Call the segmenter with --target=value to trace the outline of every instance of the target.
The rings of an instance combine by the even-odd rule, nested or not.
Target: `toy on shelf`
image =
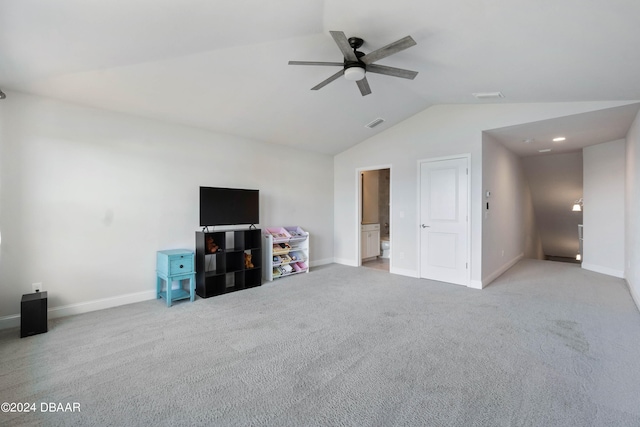
[[[289,255],[292,261],[299,261],[304,260],[304,256],[303,252],[299,251],[292,251],[294,252],[290,252]]]
[[[273,228],[268,228],[267,227],[266,232],[270,234],[273,238],[274,243],[277,242],[281,242],[288,241],[292,237],[291,236],[285,228],[281,227],[275,227]]]
[[[273,245],[273,249],[272,251],[274,255],[279,255],[286,254],[291,250],[291,246],[287,243],[279,243]]]
[[[302,228],[298,227],[284,227],[287,232],[290,236],[290,241],[303,240],[307,237],[307,234]]]
[[[254,264],[252,262],[252,254],[248,253],[246,253],[244,254],[245,262],[245,268],[254,268]]]
[[[210,253],[215,253],[218,251],[219,247],[215,242],[212,236],[207,236],[206,241],[207,252]]]

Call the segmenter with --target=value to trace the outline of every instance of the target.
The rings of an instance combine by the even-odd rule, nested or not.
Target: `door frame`
[[[355,186],[357,195],[356,200],[356,206],[355,227],[356,231],[355,235],[356,249],[355,247],[356,257],[356,266],[359,267],[362,265],[361,250],[362,245],[361,238],[362,199],[362,186],[361,173],[364,172],[385,169],[389,169],[390,173],[389,196],[389,236],[390,242],[392,242],[393,226],[393,212],[392,208],[393,204],[393,190],[392,186],[393,178],[393,172],[391,163],[384,165],[380,165],[356,168],[355,173]],[[389,264],[391,272],[391,268],[393,261],[392,256]]]
[[[422,194],[421,183],[421,167],[423,163],[428,163],[448,160],[465,159],[467,163],[467,231],[467,259],[468,266],[466,274],[466,283],[464,286],[471,287],[471,281],[471,222],[472,218],[471,213],[471,153],[464,153],[462,154],[422,159],[417,159],[417,187],[416,210],[416,230],[420,230],[421,212],[421,198]],[[418,231],[418,239],[416,239],[417,267],[418,278],[422,278],[422,233]]]

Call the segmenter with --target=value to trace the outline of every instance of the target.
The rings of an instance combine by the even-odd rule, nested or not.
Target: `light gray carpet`
[[[309,426],[640,426],[640,317],[623,280],[585,271],[576,265],[525,259],[482,291],[447,284],[393,275],[379,270],[332,265],[241,292],[166,307],[162,301],[151,301],[49,321],[50,332],[20,340],[18,329],[0,331],[0,402],[35,402],[40,410],[41,402],[81,403],[80,413],[0,413],[0,425]]]

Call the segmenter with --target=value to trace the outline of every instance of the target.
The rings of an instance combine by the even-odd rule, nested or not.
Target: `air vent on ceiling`
[[[472,93],[472,95],[478,99],[495,99],[504,98],[504,95],[500,92],[486,92],[482,93]]]
[[[378,118],[374,120],[366,125],[364,126],[368,128],[373,128],[383,123],[385,120],[381,118]]]

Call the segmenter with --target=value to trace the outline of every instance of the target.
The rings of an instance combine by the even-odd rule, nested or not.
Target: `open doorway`
[[[521,157],[521,163],[530,191],[531,203],[534,211],[536,228],[542,245],[543,260],[581,264],[582,252],[580,245],[581,238],[580,234],[583,221],[582,203],[583,191],[583,151],[579,150],[565,153]]]
[[[391,255],[391,174],[390,166],[372,169],[359,170],[359,212],[358,216],[360,229],[359,254],[360,265],[364,267],[390,271]]]

